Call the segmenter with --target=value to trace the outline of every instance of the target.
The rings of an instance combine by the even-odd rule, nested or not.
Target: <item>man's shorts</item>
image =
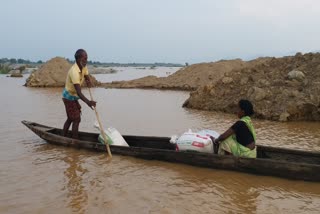
[[[72,121],[79,120],[80,120],[81,114],[81,107],[78,101],[79,100],[70,100],[63,98],[62,99],[64,103],[68,119]]]

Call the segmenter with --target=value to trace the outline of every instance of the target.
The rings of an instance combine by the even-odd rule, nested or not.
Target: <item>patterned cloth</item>
[[[250,117],[249,116],[245,116],[240,119],[240,120],[246,123],[246,124],[253,136],[255,142],[256,140],[256,133],[254,128]]]
[[[68,119],[72,120],[70,121],[80,120],[81,114],[81,107],[78,101],[79,100],[70,100],[63,98],[62,99],[64,103]]]
[[[236,140],[236,136],[234,134],[232,135],[220,143],[218,153],[222,155],[225,154],[225,150],[226,151],[233,154],[234,156],[239,157],[256,158],[257,154],[256,147],[252,150],[249,148],[242,145]],[[240,119],[241,121],[245,122],[247,126],[252,134],[255,141],[256,141],[256,135],[255,130],[252,124],[251,118],[249,116],[245,116]]]
[[[256,158],[257,154],[256,148],[252,150],[249,148],[244,146],[237,142],[235,137],[236,136],[232,135],[220,143],[219,147],[218,154],[223,155],[225,154],[225,150],[226,151],[237,157]]]
[[[73,101],[77,100],[80,98],[78,96],[74,96],[69,93],[66,89],[65,87],[62,93],[62,97],[68,100]]]

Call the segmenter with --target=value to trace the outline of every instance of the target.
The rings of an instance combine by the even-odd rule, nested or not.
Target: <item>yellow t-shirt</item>
[[[69,94],[73,96],[78,96],[76,90],[74,86],[74,84],[78,84],[82,85],[82,84],[84,80],[84,76],[89,74],[88,71],[87,66],[82,69],[82,73],[81,71],[77,64],[75,63],[69,70],[67,75],[65,87]]]

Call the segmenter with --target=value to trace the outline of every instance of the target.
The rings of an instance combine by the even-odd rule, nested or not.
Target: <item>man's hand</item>
[[[92,88],[93,86],[93,85],[89,79],[86,79],[86,81],[87,87]]]
[[[94,101],[88,101],[87,104],[91,109],[94,109],[96,106],[96,102]]]
[[[91,88],[95,86],[93,85],[89,76],[90,75],[86,75],[84,76],[86,83],[87,87]]]

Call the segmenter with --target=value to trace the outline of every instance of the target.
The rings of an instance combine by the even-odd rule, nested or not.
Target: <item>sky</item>
[[[147,63],[159,62],[174,63],[192,63],[209,62],[225,59],[239,58],[247,60],[262,56],[276,56],[293,55],[297,52],[315,52],[320,50],[320,0],[314,0],[150,0],[0,0],[1,6],[0,18],[1,22],[0,33],[0,58],[22,58],[34,61],[41,60],[46,61],[56,56],[66,57],[72,59],[76,50],[82,48],[87,51],[89,60],[107,62],[130,63],[134,62]]]

